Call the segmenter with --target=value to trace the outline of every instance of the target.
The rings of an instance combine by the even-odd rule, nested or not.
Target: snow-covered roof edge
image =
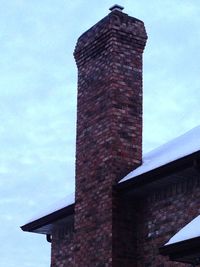
[[[200,215],[199,215],[190,222],[179,231],[172,237],[170,239],[165,245],[165,246],[170,245],[187,240],[198,237],[200,237]]]
[[[29,220],[25,223],[28,224],[35,221],[40,219],[44,217],[54,213],[55,212],[67,207],[75,203],[75,194],[73,193],[69,195],[46,208],[47,209],[42,210]]]
[[[184,134],[172,140],[144,155],[142,165],[137,168],[131,172],[122,179],[121,179],[119,183],[121,183],[138,176],[140,175],[148,172],[165,165],[176,160],[184,157],[200,150],[200,126],[197,126]]]
[[[160,167],[183,157],[191,154],[200,150],[200,125],[191,130],[167,143],[163,145],[144,155],[142,165],[137,168],[131,172],[118,183],[121,183]],[[73,193],[67,196],[66,198],[62,199],[39,213],[28,221],[27,224],[40,219],[62,209],[75,203],[75,194]]]

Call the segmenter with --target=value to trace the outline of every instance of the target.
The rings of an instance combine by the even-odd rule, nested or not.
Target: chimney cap
[[[112,6],[108,9],[112,12],[116,10],[122,12],[122,11],[124,8],[124,7],[117,4],[116,4]]]

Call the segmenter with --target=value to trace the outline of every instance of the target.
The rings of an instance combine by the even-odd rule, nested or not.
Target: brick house
[[[77,137],[76,146],[76,187],[75,194],[63,200],[50,210],[32,220],[21,227],[25,231],[45,234],[52,247],[51,258],[51,267],[122,267],[152,267],[195,266],[199,264],[200,248],[200,233],[180,237],[179,231],[184,234],[188,228],[190,234],[194,229],[194,219],[197,225],[200,212],[200,177],[199,173],[200,145],[199,139],[200,133],[200,126],[143,156],[142,154],[142,58],[147,39],[145,27],[143,22],[124,13],[122,7],[115,5],[110,9],[110,13],[81,36],[78,40],[74,54],[78,69]]]

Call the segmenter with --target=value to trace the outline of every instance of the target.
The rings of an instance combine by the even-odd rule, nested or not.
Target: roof
[[[35,216],[28,221],[25,225],[21,226],[22,231],[26,231],[44,234],[51,234],[52,229],[55,222],[59,223],[61,221],[68,216],[72,215],[74,212],[74,207],[75,197],[74,193],[73,193],[64,198],[50,206],[50,207],[40,212]]]
[[[194,238],[199,237],[200,237],[200,215],[195,218],[189,223],[185,226],[170,239],[165,245],[165,246],[179,242]]]
[[[119,186],[124,185],[128,182],[133,182],[145,175],[153,172],[155,177],[155,173],[159,168],[164,167],[174,162],[180,161],[188,156],[192,155],[196,152],[200,151],[200,126],[198,126],[184,134],[163,145],[144,155],[142,165],[141,165],[126,176],[119,182]],[[75,201],[74,194],[73,194],[64,199],[47,209],[43,211],[38,214],[23,226],[21,228],[25,231],[33,231],[38,232],[34,229],[48,223],[61,217],[67,214],[71,214]],[[40,230],[40,233],[46,233],[46,231]],[[146,179],[149,179],[148,175]],[[60,214],[61,210],[63,212]]]
[[[194,264],[199,264],[200,254],[200,215],[199,215],[190,222],[179,231],[162,247],[159,250],[162,255],[168,255],[170,259],[174,261],[187,263]]]
[[[137,168],[131,172],[120,181],[120,183],[121,183],[148,172],[156,169],[167,164],[176,160],[184,157],[200,150],[200,126],[198,126],[180,136],[159,147],[144,155],[142,165]]]

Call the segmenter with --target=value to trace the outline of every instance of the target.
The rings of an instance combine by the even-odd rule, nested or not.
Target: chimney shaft
[[[76,163],[76,190],[75,223],[76,239],[75,266],[81,267],[90,266],[113,266],[112,252],[113,206],[113,186],[125,175],[140,164],[142,160],[142,56],[147,37],[143,22],[122,12],[121,10],[115,9],[99,22],[82,35],[78,40],[74,53],[78,69],[78,99],[77,122]]]

